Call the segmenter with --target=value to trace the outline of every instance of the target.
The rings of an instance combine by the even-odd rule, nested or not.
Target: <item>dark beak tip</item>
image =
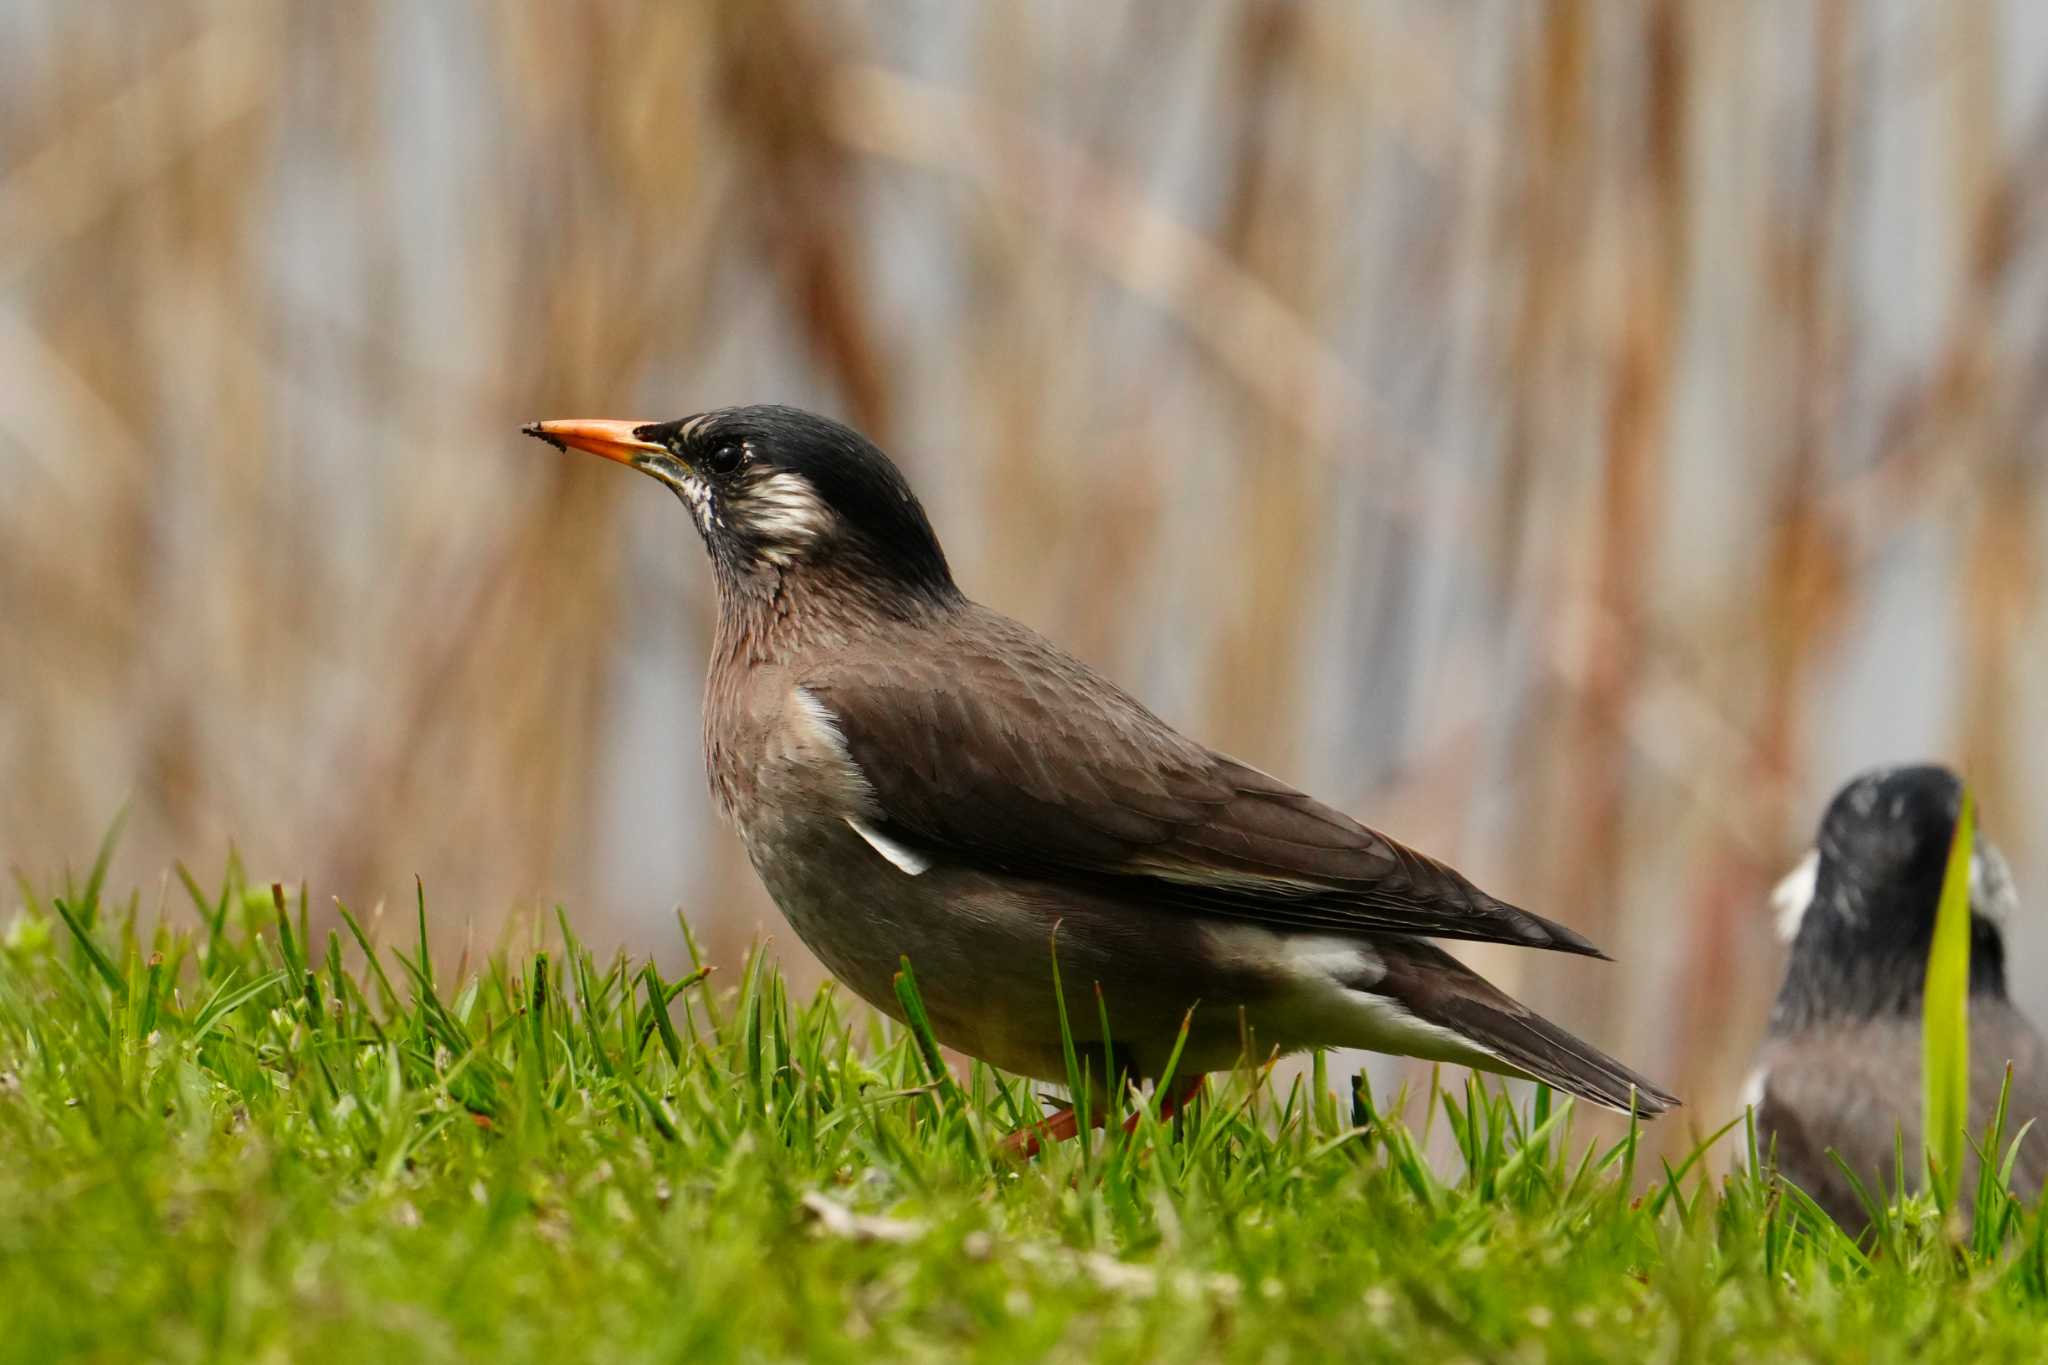
[[[536,421],[520,426],[520,433],[539,439],[560,451],[567,453],[567,447],[561,440],[544,429],[544,424]]]

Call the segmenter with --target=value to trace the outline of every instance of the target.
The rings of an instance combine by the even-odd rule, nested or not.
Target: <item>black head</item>
[[[668,422],[542,422],[526,428],[529,434],[628,463],[669,485],[689,508],[725,584],[745,583],[798,568],[835,571],[884,594],[945,603],[958,597],[945,558],[921,505],[896,467],[883,452],[853,429],[798,409],[766,405],[722,409]]]
[[[1791,958],[1772,1024],[1787,1010],[1813,1017],[1917,1010],[1947,861],[1960,810],[1962,784],[1951,771],[1934,765],[1876,769],[1854,779],[1835,796],[1821,821],[1813,851],[1774,893],[1782,933],[1792,942]],[[1998,923],[2015,899],[2003,857],[1979,834],[1971,869],[1972,938],[1971,991],[2004,995],[2003,946]]]

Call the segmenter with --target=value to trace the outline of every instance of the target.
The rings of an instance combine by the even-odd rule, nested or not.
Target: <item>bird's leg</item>
[[[996,1150],[1001,1155],[1020,1160],[1030,1160],[1039,1153],[1044,1145],[1073,1139],[1080,1132],[1077,1111],[1071,1105],[1060,1109],[1049,1118],[1007,1134],[998,1142]],[[1198,1074],[1185,1080],[1178,1090],[1160,1099],[1159,1118],[1163,1121],[1174,1119],[1201,1093],[1205,1077]],[[1125,1120],[1121,1130],[1127,1135],[1135,1132],[1141,1117],[1141,1110]],[[1099,1110],[1092,1115],[1092,1126],[1101,1127],[1106,1120]]]
[[[1070,1105],[1061,1108],[1049,1118],[1011,1132],[998,1141],[995,1149],[999,1155],[1022,1161],[1036,1158],[1044,1144],[1062,1142],[1076,1137],[1080,1131],[1077,1111]],[[1096,1115],[1096,1126],[1100,1126],[1100,1116]]]
[[[1176,1091],[1160,1099],[1158,1117],[1162,1123],[1176,1118],[1201,1093],[1206,1075],[1198,1073],[1185,1079]],[[1127,1135],[1135,1132],[1142,1114],[1141,1110],[1132,1114],[1124,1123],[1123,1130]]]

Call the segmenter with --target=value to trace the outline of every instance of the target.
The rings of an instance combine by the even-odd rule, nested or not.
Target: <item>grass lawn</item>
[[[1770,1181],[1638,1167],[1635,1146],[1574,1143],[1568,1106],[1448,1092],[1429,1121],[1451,1125],[1469,1170],[1449,1181],[1422,1164],[1407,1128],[1328,1086],[1218,1082],[1179,1127],[1144,1120],[1135,1136],[1068,1144],[1019,1169],[992,1155],[993,1140],[1035,1109],[1030,1086],[982,1070],[934,1084],[935,1048],[828,993],[792,1001],[772,969],[664,981],[650,966],[594,962],[568,931],[556,949],[463,968],[427,959],[407,915],[401,944],[343,929],[310,943],[305,908],[235,878],[154,915],[101,900],[105,862],[62,896],[25,886],[0,948],[0,1359],[282,1361],[970,1358],[1318,1360],[2041,1359],[2048,1338],[2048,1246],[2042,1223],[1987,1186],[1971,1237],[1945,1237],[1939,1210],[1910,1201],[1860,1250]]]

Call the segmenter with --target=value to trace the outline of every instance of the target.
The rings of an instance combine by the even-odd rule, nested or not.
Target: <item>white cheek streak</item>
[[[1997,923],[2009,923],[2018,907],[2018,897],[2009,866],[2001,852],[1980,835],[1973,850],[1970,878],[1970,901],[1973,912]]]
[[[713,496],[709,485],[699,478],[687,475],[679,482],[674,484],[691,510],[693,516],[702,530],[709,531],[714,521],[714,511]]]
[[[743,494],[732,502],[737,517],[743,520],[745,530],[761,542],[765,556],[784,562],[826,533],[831,527],[835,514],[819,497],[811,483],[802,476],[784,469],[756,476],[749,480]]]
[[[1819,855],[1817,850],[1811,850],[1776,886],[1770,894],[1770,905],[1774,912],[1777,932],[1781,941],[1790,942],[1796,937],[1804,917],[1812,902],[1816,891]]]
[[[901,871],[912,877],[920,876],[932,867],[934,860],[923,853],[883,834],[859,816],[848,816],[845,821],[865,842]]]

